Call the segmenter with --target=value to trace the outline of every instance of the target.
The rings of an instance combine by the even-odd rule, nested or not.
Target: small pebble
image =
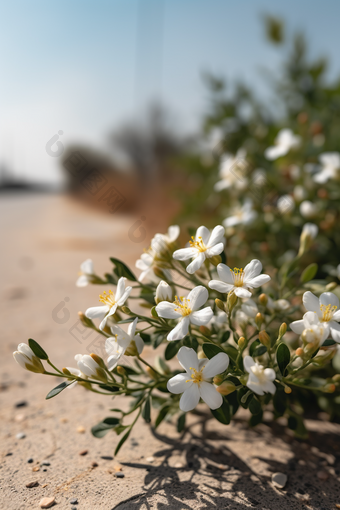
[[[40,471],[40,467],[38,466],[36,466],[32,468],[32,471],[35,472]]]
[[[70,504],[74,505],[78,504],[78,499],[76,498],[74,498],[70,500]]]
[[[183,466],[184,465],[180,462],[177,462],[174,467],[177,468],[182,468]]]
[[[45,488],[48,484],[45,484],[41,486],[43,487],[41,488]]]
[[[27,436],[22,432],[18,432],[20,433],[16,434],[16,438],[19,439],[23,439]]]
[[[83,456],[87,455],[88,451],[88,449],[87,451],[86,449],[81,451],[80,450],[79,455]]]
[[[20,422],[24,420],[25,419],[25,415],[20,413],[21,414],[17,414],[15,417],[15,421],[17,422]]]
[[[43,472],[47,472],[47,469],[45,468],[44,467]]]
[[[317,478],[318,476],[319,480],[324,481],[328,479],[329,475],[326,471],[319,471],[317,474]]]
[[[45,508],[50,508],[55,502],[55,498],[53,497],[46,497],[42,499],[41,500],[39,503],[40,508],[47,509]]]
[[[33,463],[34,459],[32,458],[28,458],[27,461],[27,463]]]
[[[117,465],[115,467],[114,465],[114,470],[117,472],[122,471],[123,468],[121,467],[123,466]]]
[[[287,482],[287,475],[283,473],[278,472],[273,474],[271,478],[274,485],[275,486],[282,489],[283,488],[284,488]]]
[[[64,417],[62,418],[60,418],[60,422],[63,423],[67,423],[68,421],[68,419]]]
[[[155,459],[154,457],[150,456],[151,457],[147,457],[146,460],[148,462],[153,463]]]
[[[27,488],[31,488],[35,487],[39,485],[39,482],[37,481],[31,481],[33,482],[28,482],[26,485]]]
[[[118,478],[123,478],[125,477],[124,473],[120,472],[116,472],[114,476]]]
[[[11,456],[14,454],[11,452],[8,453],[4,456],[8,457],[6,456]]]
[[[71,510],[77,510],[77,507],[71,507]]]
[[[91,463],[91,465],[93,468],[98,467],[98,463],[94,461]]]
[[[228,466],[222,464],[218,464],[217,467],[219,469],[224,471],[228,469]]]
[[[51,465],[50,462],[46,461],[44,461],[40,464],[43,466],[50,466]]]
[[[27,401],[20,401],[16,403],[15,406],[17,408],[23,407],[27,406]]]
[[[78,433],[85,433],[86,429],[82,426],[78,426],[77,429],[76,429]]]

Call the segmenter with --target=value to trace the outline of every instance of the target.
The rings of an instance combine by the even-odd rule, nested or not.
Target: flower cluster
[[[303,258],[307,246],[317,233],[313,225],[305,225],[301,233],[300,248],[292,261],[278,272],[272,271],[271,276],[262,273],[262,263],[256,259],[249,261],[244,268],[227,266],[225,228],[219,224],[211,231],[202,225],[184,248],[177,245],[180,234],[179,226],[171,226],[167,234],[157,234],[135,265],[141,272],[138,278],[121,260],[111,258],[113,270],[102,278],[94,273],[92,261],[88,260],[81,265],[82,274],[77,282],[78,287],[90,284],[109,286],[99,297],[100,306],[91,307],[79,315],[83,325],[98,332],[102,338],[102,357],[95,353],[75,355],[76,367],[66,367],[61,370],[55,367],[42,347],[32,339],[26,344],[20,344],[13,357],[23,368],[38,373],[60,377],[65,380],[46,396],[51,399],[65,388],[80,385],[86,390],[111,396],[126,395],[131,401],[131,411],[113,410],[114,415],[106,418],[91,430],[99,438],[112,428],[118,434],[125,433],[116,448],[117,452],[141,415],[147,423],[153,420],[152,406],[159,411],[153,425],[158,426],[164,418],[178,415],[178,431],[185,426],[185,413],[192,411],[197,405],[206,405],[215,419],[227,425],[240,406],[250,410],[252,427],[261,422],[264,406],[271,406],[275,417],[285,415],[291,428],[300,436],[304,434],[303,419],[298,403],[302,392],[308,389],[318,397],[339,393],[340,376],[330,363],[340,343],[340,317],[339,298],[329,290],[340,291],[335,283],[313,285],[319,298],[309,290],[317,269],[314,264],[304,267]],[[278,139],[281,155],[298,141],[286,135]],[[127,305],[131,298],[138,299],[145,311],[143,315]],[[127,425],[123,422],[128,414],[135,414],[133,422]],[[302,303],[307,311],[303,316],[299,300],[303,293]],[[300,272],[300,284],[295,283],[295,274]],[[152,356],[151,346],[158,351],[157,357]],[[167,363],[177,355],[178,362]],[[287,322],[290,322],[291,332],[287,332]],[[271,158],[278,151],[270,150]],[[239,260],[231,260],[239,266]]]

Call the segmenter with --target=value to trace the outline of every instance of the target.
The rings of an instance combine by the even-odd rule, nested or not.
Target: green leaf
[[[250,426],[254,427],[262,422],[263,414],[262,408],[260,412],[261,413],[255,414],[257,415],[252,415],[249,421]]]
[[[142,412],[142,416],[147,423],[150,423],[151,419],[151,413],[150,415],[151,409],[151,397],[148,397],[145,402],[143,408]]]
[[[125,425],[125,426],[120,424],[115,427],[114,426],[114,431],[115,431],[117,435],[119,435],[125,430],[130,427],[128,426],[130,425]]]
[[[226,396],[225,398],[229,404],[232,417],[236,413],[239,407],[237,392],[236,391]]]
[[[224,351],[221,352],[226,352],[230,358],[230,359],[236,363],[237,355],[238,355],[238,351],[236,348],[229,344],[225,344],[227,345],[224,345]]]
[[[229,331],[224,331],[220,339],[219,338],[220,343],[222,343],[227,342],[230,336],[231,332],[228,330]]]
[[[314,278],[316,274],[318,269],[318,265],[315,263],[313,263],[308,266],[305,269],[302,274],[300,279],[301,283],[306,283],[313,279]]]
[[[204,343],[202,346],[204,353],[210,360],[212,358],[220,352],[225,352],[221,348],[213,344],[209,343]]]
[[[105,273],[106,280],[106,284],[107,283],[111,284],[116,285],[118,280],[117,279],[113,274],[109,273]]]
[[[258,399],[254,396],[253,397],[249,403],[249,411],[250,411],[252,415],[257,415],[262,411],[262,407],[261,404]]]
[[[249,391],[250,390],[246,387],[244,387],[239,390],[238,389],[237,395],[238,401],[241,406],[246,409],[248,408],[250,400],[252,399],[253,395],[251,392],[246,399],[246,400],[244,403],[242,400]]]
[[[126,434],[122,437],[117,446],[115,450],[114,455],[117,455],[119,451],[125,442],[128,438],[131,432],[132,428],[130,427]]]
[[[298,425],[298,421],[296,417],[294,416],[289,416],[288,421],[288,426],[290,429],[295,431]]]
[[[44,350],[35,340],[31,339],[29,339],[28,342],[28,344],[31,349],[34,353],[39,359],[46,360],[49,358],[47,354]]]
[[[101,438],[105,436],[107,432],[115,427],[119,424],[119,419],[117,418],[112,417],[108,417],[91,428],[91,432],[94,437]]]
[[[169,360],[173,358],[177,353],[180,347],[180,342],[172,341],[170,342],[169,342],[165,350],[165,360]]]
[[[267,347],[263,345],[258,345],[253,351],[252,357],[257,357],[261,356],[267,352]]]
[[[224,398],[223,400],[223,404],[218,409],[212,410],[211,408],[211,412],[215,418],[216,419],[223,424],[228,425],[230,422],[230,411],[229,404]]]
[[[119,387],[115,386],[115,387],[104,384],[99,384],[99,387],[105,390],[113,393],[119,391]]]
[[[167,414],[171,406],[167,405],[161,408],[159,413],[156,419],[155,424],[155,430],[159,425],[162,421],[163,421]]]
[[[278,347],[276,354],[277,360],[278,365],[282,376],[285,376],[287,372],[286,368],[290,361],[290,352],[288,346],[284,343],[282,342]]]
[[[285,392],[277,390],[273,398],[273,405],[276,412],[279,416],[281,416],[285,413],[287,405],[287,396]]]
[[[332,339],[328,339],[324,341],[322,345],[323,347],[325,346],[329,346],[334,345],[337,343]]]
[[[115,265],[114,273],[120,278],[121,277],[125,277],[129,280],[132,281],[137,281],[137,280],[135,276],[127,266],[123,262],[118,259],[112,257],[110,258],[111,262]]]
[[[180,415],[177,422],[177,430],[178,432],[182,432],[185,426],[186,414],[187,413],[184,413]]]
[[[252,358],[253,356],[253,354],[256,348],[261,345],[260,341],[257,339],[250,345],[249,350],[249,354]]]
[[[156,306],[153,306],[151,310],[151,313],[152,317],[157,318],[159,317],[157,312],[156,310]]]
[[[71,384],[72,384],[73,381],[64,381],[49,392],[45,398],[48,399],[50,399],[56,396],[68,386]]]

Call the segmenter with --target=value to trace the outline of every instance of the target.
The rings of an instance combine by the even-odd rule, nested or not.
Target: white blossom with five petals
[[[186,372],[177,375],[168,380],[167,387],[170,392],[176,394],[182,394],[179,404],[180,409],[184,412],[192,411],[199,403],[200,397],[213,410],[219,408],[223,402],[223,398],[221,394],[217,392],[215,386],[211,383],[211,379],[215,376],[223,372],[228,368],[229,362],[229,356],[225,353],[221,352],[209,360],[207,358],[199,359],[194,349],[182,346],[177,355],[178,361]]]
[[[186,269],[189,274],[195,273],[203,264],[205,260],[220,254],[224,250],[225,242],[224,235],[225,231],[223,226],[219,225],[214,228],[212,232],[204,226],[202,226],[197,229],[196,236],[189,242],[190,246],[186,248],[177,250],[173,254],[173,258],[177,260],[184,261],[189,259],[193,259]]]
[[[285,155],[289,152],[291,148],[295,148],[299,145],[301,140],[300,136],[294,134],[292,130],[288,129],[281,129],[274,141],[275,145],[270,147],[266,149],[264,155],[269,160],[274,160],[280,157]]]
[[[268,393],[275,394],[276,388],[273,382],[276,377],[275,371],[271,368],[265,368],[261,365],[255,362],[251,356],[245,356],[244,361],[243,359],[244,368],[249,374],[248,380],[246,386],[255,393],[259,395],[264,395],[264,393]]]
[[[209,296],[206,288],[202,286],[198,286],[191,290],[187,297],[176,297],[175,301],[172,303],[165,301],[160,302],[156,307],[157,314],[161,317],[167,319],[179,319],[177,326],[171,330],[167,337],[168,341],[180,340],[188,334],[190,324],[197,325],[197,326],[206,325],[213,318],[213,311],[210,306],[199,310],[206,302]]]
[[[78,287],[83,287],[88,285],[92,280],[94,275],[94,271],[92,259],[88,259],[82,263],[80,267],[80,274],[77,280],[76,285]]]
[[[251,297],[251,293],[249,289],[257,288],[270,281],[270,276],[265,274],[260,274],[262,270],[262,265],[260,261],[255,259],[245,266],[244,270],[241,268],[230,269],[226,264],[220,264],[217,266],[217,270],[220,280],[213,280],[209,282],[209,287],[222,293],[234,292],[237,297],[243,298],[247,298]]]
[[[120,360],[121,363],[123,355],[132,356],[142,353],[144,346],[144,342],[139,333],[136,334],[136,329],[138,318],[137,318],[129,325],[127,333],[119,326],[115,324],[111,327],[111,331],[114,336],[106,339],[105,345],[105,349],[108,355],[107,364],[110,371],[114,369]]]
[[[107,319],[115,313],[118,307],[123,305],[128,298],[131,292],[132,288],[131,286],[125,287],[126,283],[126,277],[121,277],[118,281],[117,285],[117,289],[115,294],[110,290],[108,294],[104,291],[102,295],[99,296],[99,301],[104,304],[101,306],[88,308],[85,313],[86,317],[93,319],[98,318],[102,320],[99,327],[102,331],[106,324]]]

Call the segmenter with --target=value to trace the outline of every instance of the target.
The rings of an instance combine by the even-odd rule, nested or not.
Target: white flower
[[[311,218],[315,216],[317,214],[318,210],[317,206],[310,201],[308,200],[304,200],[300,205],[300,212],[303,217],[307,218]]]
[[[268,282],[270,280],[270,276],[265,274],[261,275],[260,274],[262,270],[262,263],[258,260],[254,259],[250,263],[246,265],[244,270],[241,268],[230,269],[226,264],[218,264],[217,269],[218,275],[221,281],[217,280],[213,280],[209,282],[209,287],[222,293],[228,293],[233,291],[237,297],[243,298],[247,298],[251,297],[251,292],[247,289],[257,288]]]
[[[333,179],[337,177],[338,172],[340,169],[340,153],[336,152],[328,152],[320,155],[319,159],[322,165],[322,167],[320,171],[316,173],[313,177],[315,182],[320,183],[326,183],[329,179]]]
[[[156,289],[155,298],[155,300],[156,304],[157,304],[163,301],[172,301],[172,289],[170,285],[166,282],[163,279],[158,285]]]
[[[289,301],[285,299],[280,299],[275,301],[273,300],[268,296],[267,307],[269,310],[278,311],[283,311],[288,309],[291,305]]]
[[[16,362],[23,368],[30,371],[37,373],[44,373],[45,370],[41,361],[34,353],[28,345],[24,343],[19,343],[17,351],[13,352],[13,356]]]
[[[127,333],[117,325],[112,326],[111,330],[114,336],[106,339],[105,347],[106,351],[109,356],[107,362],[108,368],[111,372],[124,355],[129,356],[135,356],[142,353],[144,346],[144,342],[139,333],[136,334],[136,329],[138,318],[137,318],[129,325]]]
[[[167,234],[155,234],[161,236],[166,243],[171,245],[173,243],[176,241],[180,233],[180,227],[177,225],[173,225],[168,228],[168,230]]]
[[[88,259],[82,263],[80,267],[81,271],[80,270],[80,275],[76,283],[76,286],[81,287],[87,286],[93,279],[94,274],[93,263],[91,259]]]
[[[248,317],[255,318],[258,312],[258,308],[256,302],[252,299],[250,298],[242,302],[241,308],[242,312],[244,312]]]
[[[232,227],[239,224],[249,224],[254,220],[257,215],[256,211],[253,210],[253,205],[251,200],[247,199],[243,205],[238,207],[234,209],[231,216],[227,218],[222,222],[225,227]]]
[[[275,145],[270,147],[265,150],[265,157],[269,160],[274,160],[280,157],[285,155],[289,152],[291,148],[297,147],[300,143],[300,136],[294,135],[291,129],[283,129],[279,131],[279,132],[274,142]]]
[[[318,299],[312,292],[308,291],[303,294],[303,303],[307,311],[312,312],[317,316],[315,317],[308,315],[306,319],[310,325],[314,325],[321,324],[326,330],[328,327],[328,332],[336,342],[340,343],[340,326],[338,323],[340,320],[339,300],[336,295],[330,292],[323,292]],[[304,319],[296,321],[290,324],[291,329],[297,334],[301,334],[306,329],[305,322],[305,315]]]
[[[209,382],[213,377],[223,372],[228,368],[229,362],[229,358],[227,354],[221,352],[209,360],[206,358],[198,359],[196,352],[191,348],[185,347],[181,347],[177,355],[178,361],[186,372],[176,375],[168,381],[167,386],[169,392],[176,394],[183,393],[180,400],[179,407],[184,413],[193,410],[199,402],[200,398],[213,410],[219,408],[223,402],[223,398],[221,394],[217,392],[215,386]]]
[[[245,159],[246,155],[246,151],[242,148],[237,151],[235,156],[227,153],[222,157],[220,165],[219,173],[221,180],[216,183],[214,187],[215,191],[220,191],[234,186],[239,189],[244,189],[247,185],[248,181],[245,175],[245,170],[247,166]]]
[[[125,288],[126,277],[121,277],[118,281],[117,286],[116,295],[110,290],[108,294],[104,291],[103,295],[99,295],[99,301],[103,303],[103,306],[93,307],[87,309],[85,313],[86,317],[91,319],[98,318],[102,320],[99,327],[102,331],[106,324],[107,319],[111,316],[116,312],[118,306],[122,306],[130,295],[132,289],[131,285]]]
[[[200,268],[206,259],[219,255],[224,249],[225,242],[224,235],[224,228],[220,225],[215,227],[211,233],[205,226],[202,226],[197,229],[196,236],[189,243],[191,247],[177,250],[173,253],[173,258],[182,261],[187,260],[192,258],[193,260],[187,267],[186,269],[189,274],[192,274]]]
[[[107,383],[107,377],[105,371],[90,355],[86,355],[78,354],[75,356],[80,374],[75,374],[81,377],[81,373],[86,375],[88,377],[102,381]]]
[[[168,334],[167,339],[168,341],[179,340],[185,337],[188,333],[190,323],[198,326],[205,325],[211,320],[213,313],[211,307],[206,307],[201,310],[198,309],[205,304],[208,298],[208,292],[206,288],[202,286],[198,286],[191,290],[187,297],[176,298],[174,302],[170,303],[166,301],[159,303],[156,307],[156,311],[160,317],[168,319],[179,319],[177,326]]]
[[[318,233],[318,226],[312,223],[308,223],[304,224],[301,235],[304,236],[308,236],[313,239],[315,239]]]
[[[159,267],[163,272],[167,279],[171,280],[171,274],[169,270],[163,268],[164,264],[164,257],[166,257],[168,251],[172,252],[173,248],[173,244],[179,236],[180,230],[179,226],[175,225],[169,227],[167,234],[156,234],[151,241],[150,248],[144,252],[136,262],[135,266],[142,271],[138,279],[141,282],[146,279],[155,282],[159,282],[159,277],[155,275],[154,268]]]
[[[320,323],[318,319],[317,314],[313,312],[306,312],[303,317],[303,321],[305,329],[302,332],[302,339],[308,343],[312,343],[318,346],[322,345],[329,335],[329,327],[327,323]],[[294,331],[293,327],[294,329],[300,329],[293,326],[292,330]]]
[[[252,357],[246,355],[243,361],[245,370],[249,373],[249,377],[247,383],[247,387],[255,393],[259,395],[264,395],[264,393],[268,393],[275,394],[276,388],[273,382],[276,378],[276,374],[274,370],[270,368],[265,368],[254,361]]]
[[[281,214],[287,214],[294,210],[295,204],[294,199],[289,195],[283,195],[278,199],[277,203],[277,207],[278,209]]]

